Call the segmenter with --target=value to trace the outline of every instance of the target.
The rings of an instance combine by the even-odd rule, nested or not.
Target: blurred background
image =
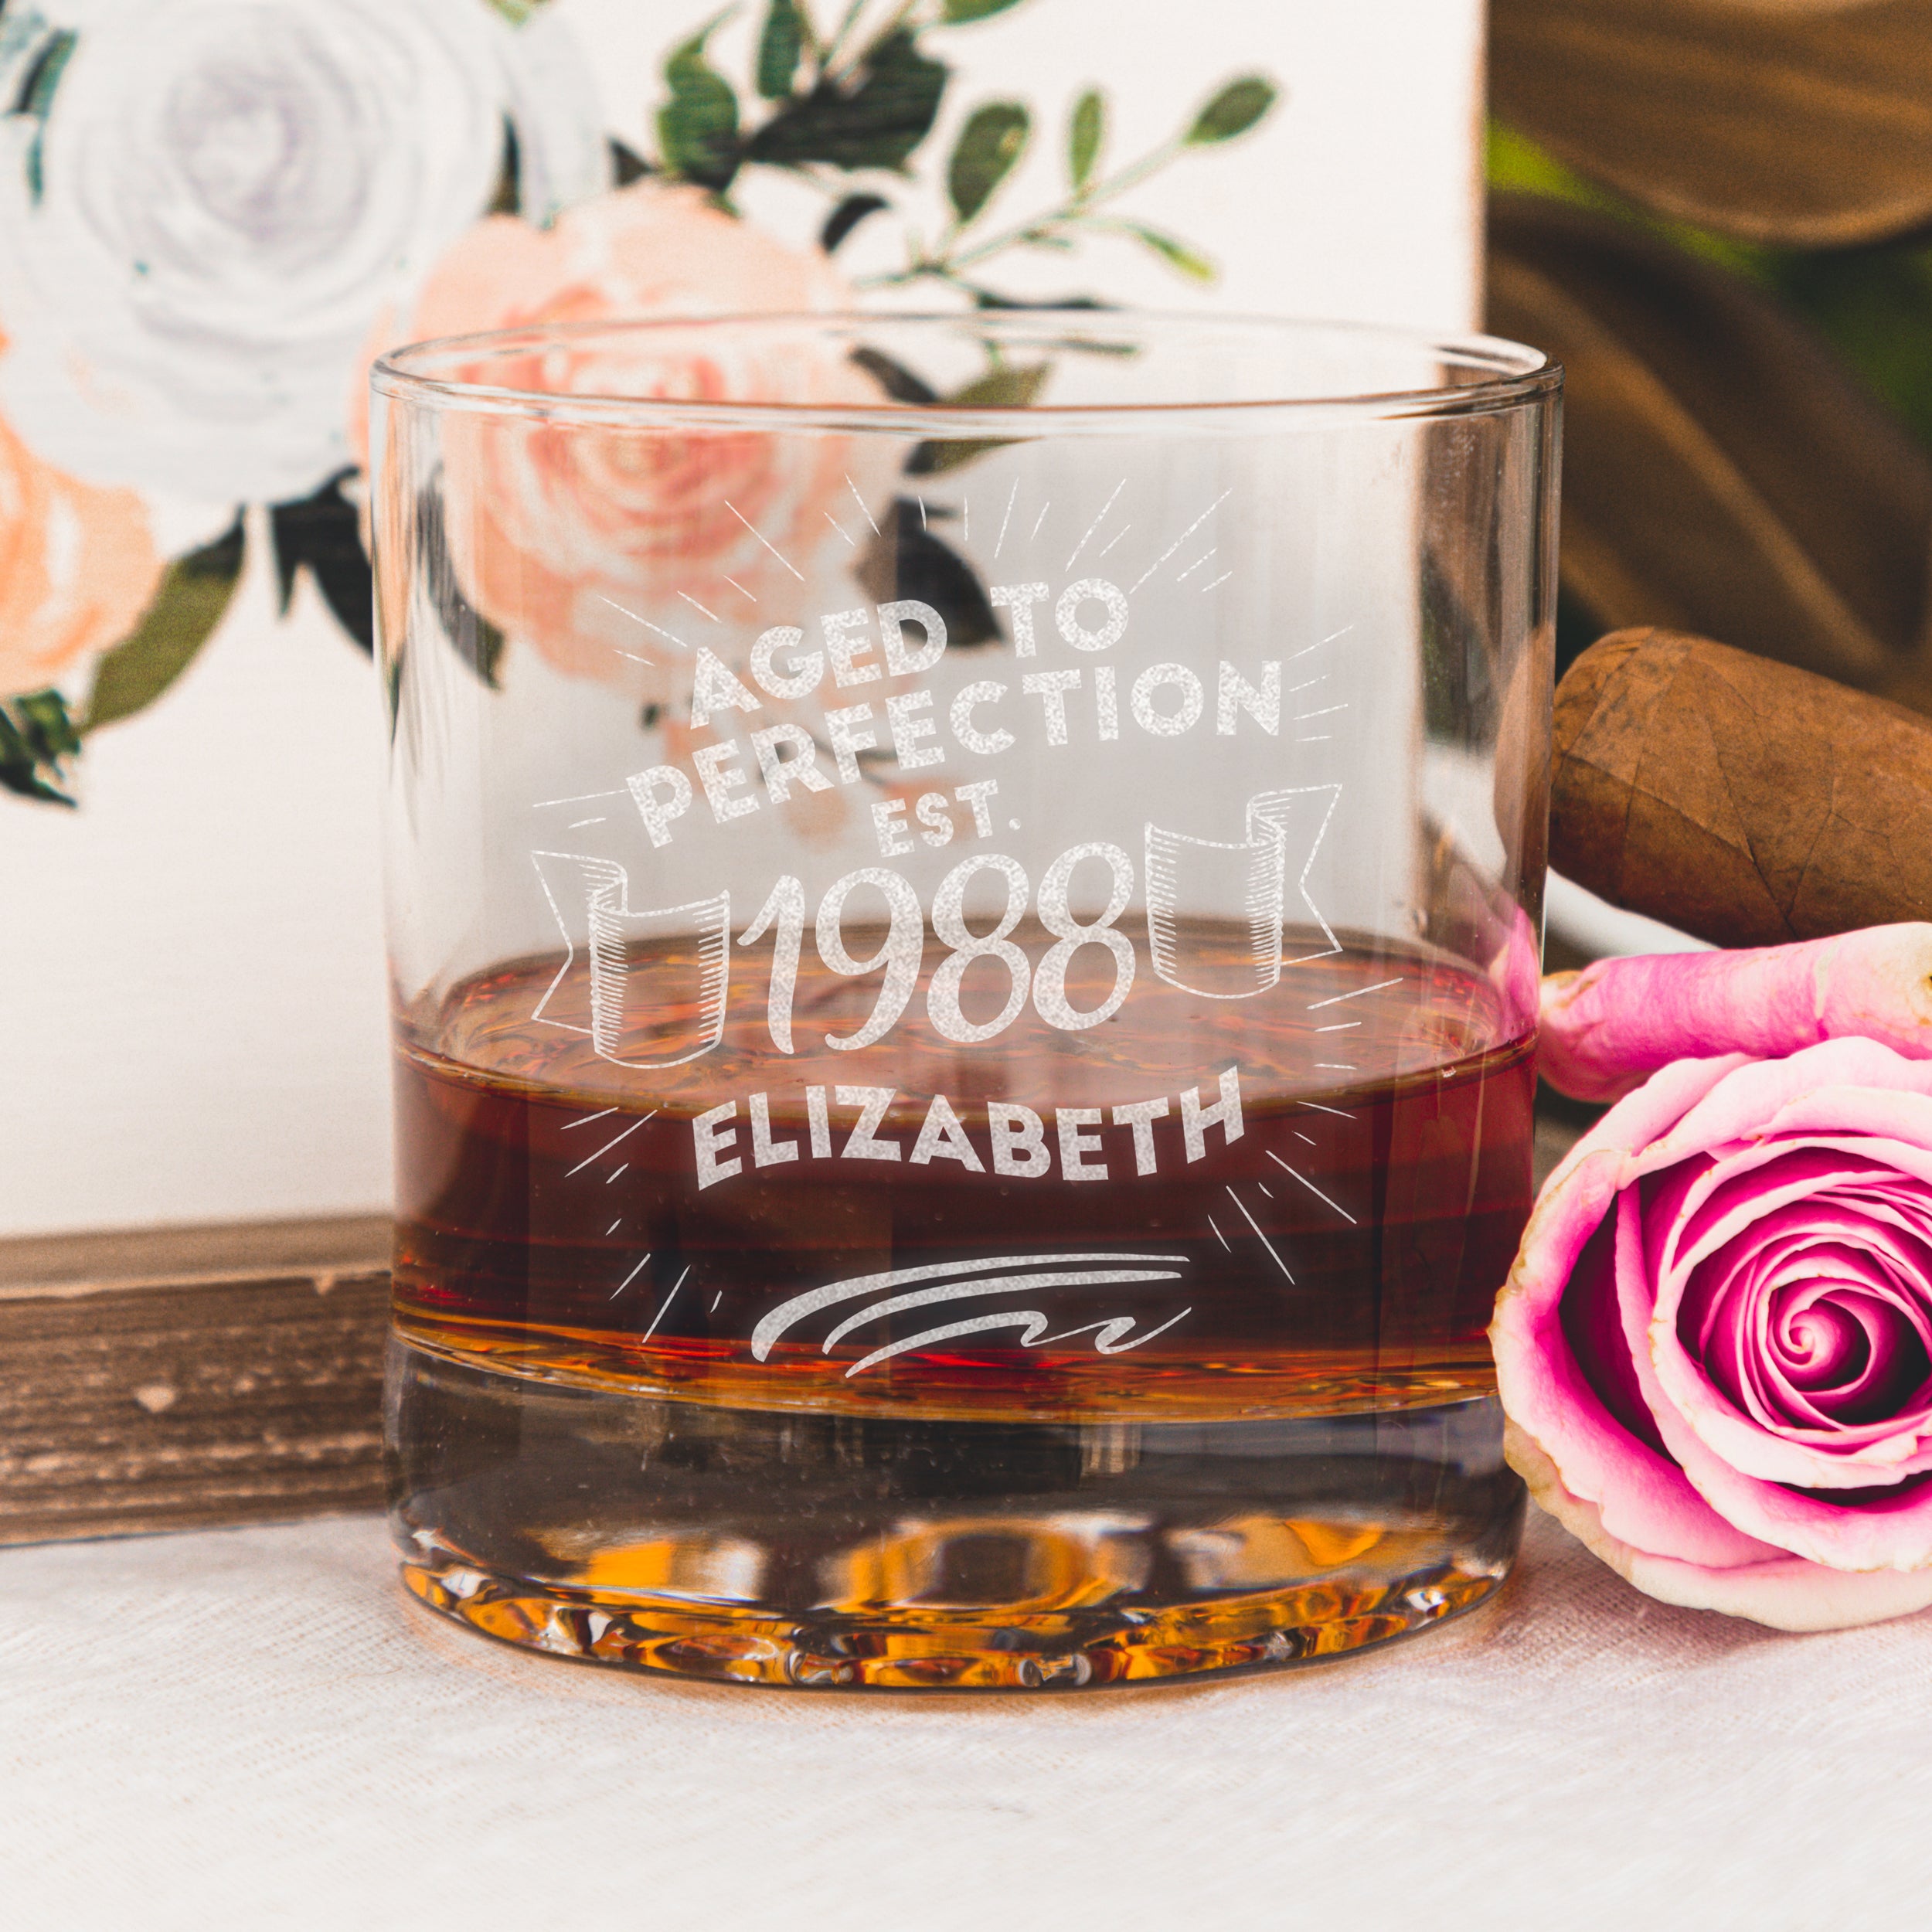
[[[1642,623],[1699,632],[1923,709],[1932,700],[1927,536],[1932,518],[1932,12],[1915,0],[1494,0],[1491,19],[1488,317],[1492,329],[1536,342],[1562,359],[1568,373],[1560,664],[1604,631]]]
[[[1702,634],[1917,708],[1929,702],[1927,549],[1932,495],[1932,258],[1923,239],[1932,202],[1932,13],[1914,0],[1495,0],[1491,16],[1487,315],[1490,328],[1544,346],[1566,367],[1566,466],[1558,672],[1604,631],[1641,624]],[[1549,966],[1574,965],[1594,953],[1657,949],[1677,942],[1557,879],[1552,886]]]

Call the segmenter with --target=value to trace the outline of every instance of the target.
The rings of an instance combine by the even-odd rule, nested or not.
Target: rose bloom
[[[17,115],[0,153],[0,305],[14,349],[0,373],[0,400],[32,445],[80,477],[217,503],[306,496],[351,461],[342,406],[370,328],[492,204],[514,131],[522,206],[542,215],[609,185],[609,162],[594,80],[566,26],[546,6],[516,27],[488,0],[43,0],[38,9],[10,9],[0,44],[0,94],[12,103],[29,73],[54,77],[43,122]],[[61,61],[56,29],[73,36]]]
[[[0,699],[45,688],[73,662],[114,645],[132,628],[158,587],[163,566],[151,540],[147,514],[140,498],[130,491],[94,489],[40,461],[0,422]]]
[[[859,601],[849,574],[889,497],[902,452],[886,439],[827,431],[560,426],[512,417],[450,417],[442,443],[450,549],[464,592],[485,616],[569,675],[624,683],[651,698],[672,694],[675,667],[701,642],[740,661],[759,631]],[[855,306],[850,289],[821,253],[798,250],[718,210],[701,189],[645,181],[570,209],[547,231],[506,216],[484,221],[448,251],[409,315],[387,328],[391,342],[553,323],[842,311]],[[882,392],[838,344],[731,328],[712,326],[591,334],[580,344],[477,366],[478,379],[554,393],[821,406],[881,404]]]
[[[1573,1149],[1541,1196],[1492,1328],[1512,1460],[1543,1506],[1641,1590],[1664,1600],[1800,1631],[1874,1621],[1932,1604],[1932,1065],[1865,1038],[1836,1038],[1777,1059],[1678,1060],[1617,1104]]]

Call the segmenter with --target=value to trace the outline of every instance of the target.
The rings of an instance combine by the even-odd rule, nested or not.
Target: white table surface
[[[0,1923],[13,1932],[138,1929],[555,1927],[876,1928],[1419,1927],[1837,1928],[1922,1923],[1932,1898],[1932,1617],[1843,1635],[1794,1638],[1648,1603],[1539,1518],[1519,1574],[1494,1607],[1379,1655],[1200,1689],[1151,1687],[1067,1696],[825,1696],[655,1682],[519,1654],[433,1617],[400,1590],[381,1524],[362,1517],[287,1526],[0,1551]]]

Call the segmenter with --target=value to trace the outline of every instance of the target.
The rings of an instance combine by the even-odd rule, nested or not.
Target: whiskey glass
[[[397,1223],[387,1426],[403,1576],[423,1603],[494,1637],[570,1658],[692,1677],[795,1686],[1064,1689],[1291,1664],[1394,1638],[1480,1603],[1513,1560],[1523,1492],[1505,1464],[1485,1328],[1528,1213],[1546,813],[1560,372],[1532,349],[1349,326],[1087,310],[555,325],[409,347],[376,367],[371,521],[387,712],[386,884],[395,1020]]]

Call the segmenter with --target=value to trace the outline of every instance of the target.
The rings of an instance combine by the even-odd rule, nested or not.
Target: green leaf
[[[1087,295],[1062,295],[1035,300],[1005,295],[990,289],[975,288],[972,292],[975,306],[983,309],[1023,311],[1030,310],[1068,311],[1106,311],[1120,305]],[[1094,345],[1080,340],[1063,338],[1057,345],[1074,351],[1090,349]],[[1115,352],[1111,345],[1105,352]]]
[[[1121,231],[1129,234],[1182,274],[1199,282],[1213,283],[1218,273],[1212,263],[1177,239],[1141,224],[1131,223],[1121,224]]]
[[[1014,102],[995,102],[980,107],[970,116],[957,138],[947,168],[947,192],[958,223],[962,226],[974,220],[1022,155],[1030,132],[1030,117],[1025,105]]]
[[[618,138],[611,137],[607,142],[614,184],[619,187],[627,186],[653,172],[650,165],[628,144]]]
[[[1236,138],[1253,128],[1270,111],[1280,96],[1277,84],[1264,77],[1248,75],[1226,84],[1201,111],[1182,139],[1189,146],[1216,145]]]
[[[503,121],[503,145],[497,184],[486,213],[517,215],[522,213],[522,168],[520,146],[513,121],[506,114]]]
[[[67,713],[65,700],[57,690],[49,689],[15,698],[14,708],[44,756],[56,760],[79,753],[82,741]]]
[[[920,54],[912,32],[900,30],[887,36],[862,56],[850,92],[837,81],[823,80],[808,94],[790,100],[752,138],[745,151],[745,158],[789,168],[818,163],[848,170],[869,168],[900,169],[931,130],[948,77],[947,67]]]
[[[937,406],[1025,409],[1032,404],[1050,372],[1050,364],[1042,363],[1026,367],[1009,367],[993,370],[938,400]],[[906,463],[906,474],[914,475],[938,474],[961,467],[1017,439],[1009,438],[961,439],[927,441],[918,445]]]
[[[883,197],[871,193],[857,193],[845,196],[829,213],[820,233],[818,246],[827,254],[835,252],[855,228],[871,215],[884,210],[890,206]]]
[[[443,493],[439,487],[422,490],[417,499],[417,543],[423,586],[440,626],[457,655],[488,689],[501,689],[500,665],[506,641],[503,631],[471,604],[459,582],[447,544]]]
[[[1090,90],[1081,96],[1073,111],[1069,128],[1068,163],[1070,179],[1076,192],[1084,192],[1092,176],[1105,138],[1107,117],[1105,98],[1097,90]]]
[[[852,351],[849,360],[872,376],[889,397],[901,403],[921,406],[931,405],[939,400],[936,392],[913,372],[878,349],[862,345]]]
[[[942,22],[950,25],[970,24],[1002,13],[1019,4],[1019,0],[944,0],[941,14]]]
[[[80,752],[81,741],[67,713],[64,699],[56,690],[48,689],[0,702],[0,787],[22,797],[72,807],[77,802],[70,792],[60,788],[68,782],[63,770],[63,762]]]
[[[723,191],[734,177],[741,158],[738,102],[733,89],[706,59],[706,42],[724,16],[719,15],[668,56],[664,70],[672,98],[658,111],[657,122],[661,155],[669,170],[714,191]]]
[[[1025,408],[1032,405],[1050,372],[1050,364],[1042,363],[1025,367],[1009,367],[992,370],[941,398],[938,406]]]
[[[1002,633],[986,592],[968,563],[930,531],[928,519],[917,502],[902,498],[894,502],[880,531],[859,563],[854,575],[868,595],[881,602],[909,597],[931,605],[945,621],[949,648],[969,648],[998,641]]]
[[[32,120],[35,125],[25,158],[25,171],[32,200],[38,203],[43,192],[43,141],[45,127],[60,79],[78,43],[75,32],[63,29],[50,36],[33,59],[15,95],[12,113]]]
[[[343,471],[307,498],[273,505],[269,515],[281,611],[288,611],[298,572],[306,569],[332,614],[355,644],[372,655],[374,649],[373,588],[370,565],[363,546],[358,508],[342,494],[342,485],[355,472]]]
[[[957,440],[930,440],[919,444],[906,462],[904,473],[911,477],[937,474],[963,466],[992,451],[1006,446],[1012,439],[963,439]]]
[[[102,658],[96,671],[82,730],[87,733],[134,715],[152,704],[183,672],[216,627],[228,607],[242,567],[244,545],[243,525],[240,515],[223,537],[172,563],[134,631]]]
[[[18,90],[12,112],[44,121],[49,111],[60,77],[77,45],[77,36],[73,30],[62,29],[52,34],[36,53]]]
[[[770,0],[759,42],[754,81],[760,97],[768,100],[780,100],[789,96],[803,46],[803,26],[796,0]]]

